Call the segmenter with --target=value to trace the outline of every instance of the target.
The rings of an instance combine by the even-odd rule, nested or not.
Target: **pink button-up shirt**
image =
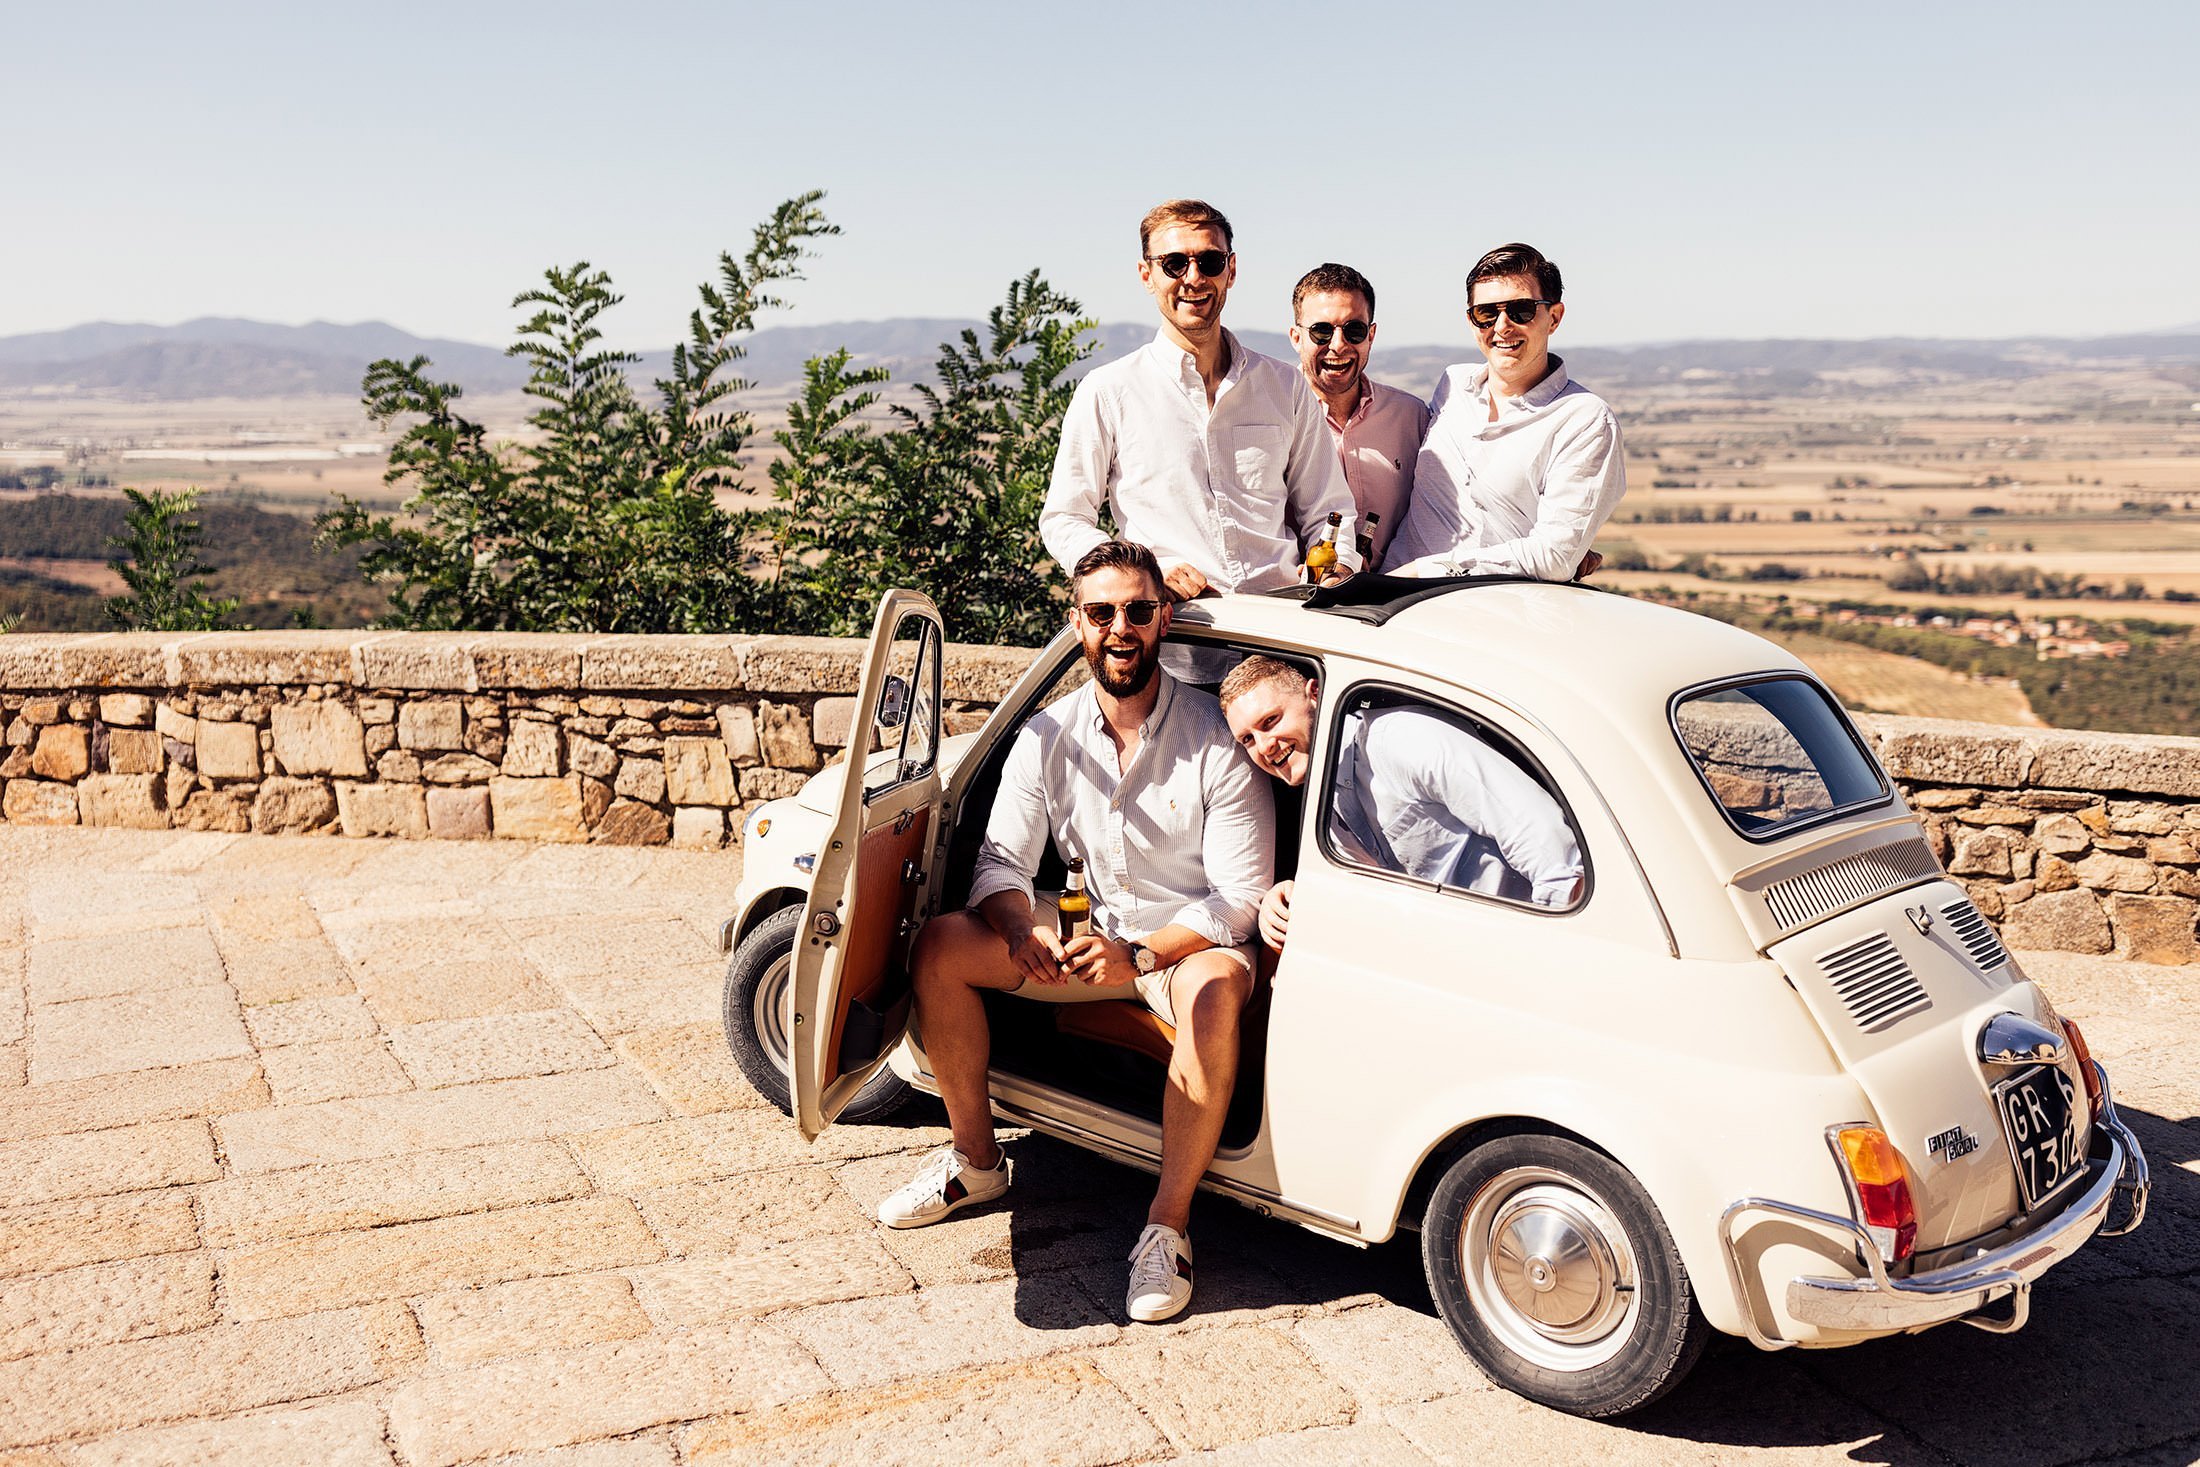
[[[1351,415],[1342,425],[1325,412],[1363,528],[1370,512],[1380,517],[1370,536],[1373,542],[1369,565],[1380,565],[1385,549],[1404,518],[1414,477],[1414,466],[1430,420],[1427,405],[1406,391],[1363,378],[1364,389]]]

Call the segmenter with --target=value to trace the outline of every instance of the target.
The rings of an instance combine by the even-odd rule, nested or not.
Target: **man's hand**
[[[1290,903],[1295,882],[1286,880],[1271,887],[1263,898],[1259,909],[1258,926],[1263,941],[1270,948],[1280,953],[1286,943]]]
[[[1202,572],[1188,563],[1178,563],[1167,568],[1164,574],[1164,588],[1177,602],[1187,601],[1201,594],[1208,587],[1208,581]]]
[[[1009,943],[1011,960],[1024,980],[1046,986],[1058,986],[1068,981],[1064,971],[1064,947],[1053,926],[1033,923],[1020,940]]]
[[[1576,582],[1586,580],[1604,563],[1604,558],[1599,551],[1592,549],[1586,553],[1576,569],[1573,578]]]
[[[1093,986],[1120,986],[1133,983],[1138,976],[1138,970],[1127,946],[1093,933],[1072,940],[1064,949],[1063,971],[1065,978]]]

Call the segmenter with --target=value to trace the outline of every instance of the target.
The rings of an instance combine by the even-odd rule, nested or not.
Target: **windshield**
[[[1765,839],[1788,828],[1882,800],[1888,791],[1878,769],[1841,711],[1816,684],[1799,677],[1776,677],[1680,697],[1674,705],[1673,722],[1680,741],[1717,804],[1735,829],[1751,839]]]

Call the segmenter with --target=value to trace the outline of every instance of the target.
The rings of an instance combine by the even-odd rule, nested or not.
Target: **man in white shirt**
[[[1323,405],[1365,537],[1371,542],[1371,564],[1377,564],[1401,522],[1412,488],[1415,462],[1430,419],[1427,406],[1411,393],[1370,379],[1365,373],[1376,334],[1374,286],[1359,271],[1343,264],[1325,263],[1304,275],[1293,290],[1293,324],[1289,333],[1305,377]]]
[[[1566,581],[1595,569],[1592,541],[1625,492],[1623,452],[1617,419],[1602,399],[1569,379],[1562,359],[1549,352],[1549,338],[1565,317],[1559,268],[1531,247],[1515,242],[1488,252],[1468,274],[1468,317],[1487,364],[1450,366],[1431,400],[1432,421],[1416,465],[1411,506],[1382,564],[1386,572],[1409,575],[1507,574]]]
[[[1444,885],[1551,907],[1567,906],[1579,895],[1584,867],[1577,838],[1558,802],[1518,765],[1465,728],[1413,706],[1349,711],[1339,742],[1331,834],[1336,845],[1357,860]],[[1254,764],[1295,787],[1307,780],[1319,684],[1280,659],[1254,655],[1238,665],[1223,681],[1218,695],[1232,734]],[[1285,945],[1292,881],[1273,886],[1263,899],[1259,922],[1263,939],[1278,951]]]
[[[1255,971],[1248,940],[1273,869],[1274,815],[1268,784],[1237,755],[1214,697],[1177,682],[1159,667],[1159,648],[1171,618],[1158,563],[1143,546],[1104,540],[1079,559],[1071,609],[1093,680],[1032,718],[1018,733],[1002,771],[966,910],[936,917],[920,933],[912,960],[916,1022],[950,1120],[954,1141],[880,1205],[880,1221],[899,1228],[926,1225],[1007,1190],[1011,1168],[995,1140],[987,1085],[990,1039],[981,991],[999,989],[1050,1002],[1140,998],[1176,1030],[1164,1101],[1161,1177],[1133,1259],[1126,1311],[1135,1320],[1160,1321],[1181,1312],[1192,1292],[1191,1250],[1185,1236],[1194,1190],[1213,1158],[1236,1078],[1239,1018],[1253,991]],[[1085,861],[1092,932],[1064,940],[1052,901],[1034,895],[1032,879],[1050,836],[1062,857]]]
[[[1353,502],[1322,408],[1293,366],[1247,350],[1220,322],[1235,272],[1230,225],[1220,212],[1197,200],[1174,200],[1155,207],[1141,223],[1139,275],[1160,309],[1162,325],[1153,342],[1086,375],[1068,408],[1039,530],[1048,550],[1067,569],[1107,536],[1097,524],[1104,505],[1124,538],[1150,547],[1162,566],[1168,593],[1182,601],[1201,592],[1270,590],[1297,581],[1306,550],[1326,531],[1329,514],[1340,515],[1340,565],[1357,569]]]

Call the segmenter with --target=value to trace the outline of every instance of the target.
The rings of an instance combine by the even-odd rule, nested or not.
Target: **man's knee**
[[[1179,1033],[1210,1042],[1225,1036],[1234,1041],[1239,1023],[1252,991],[1252,973],[1233,954],[1211,951],[1187,960],[1175,977],[1171,996]]]
[[[969,958],[982,938],[992,938],[991,930],[973,912],[963,910],[939,915],[927,921],[920,930],[914,945],[910,963],[912,979],[920,991],[943,982],[966,982],[971,965]]]

